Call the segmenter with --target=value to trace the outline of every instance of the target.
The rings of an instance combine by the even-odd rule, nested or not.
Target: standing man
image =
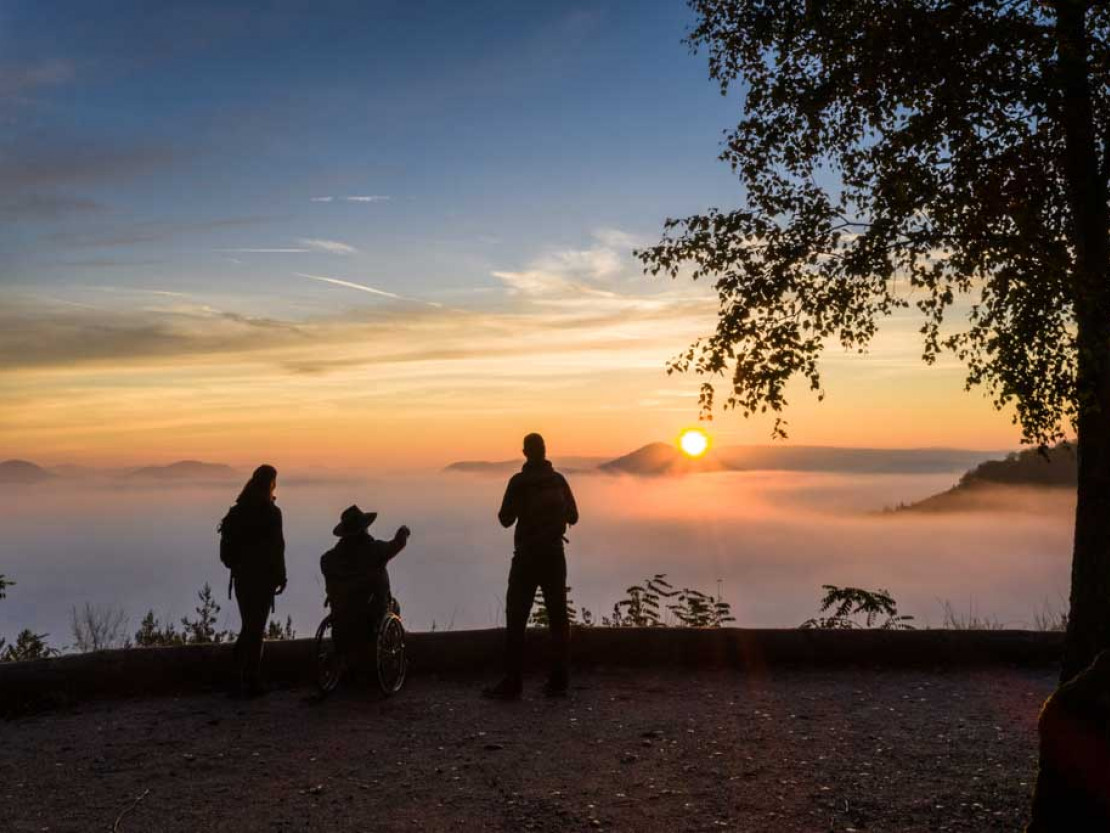
[[[513,557],[509,577],[506,604],[506,673],[500,683],[482,692],[491,699],[514,700],[521,696],[525,630],[537,588],[541,588],[548,614],[552,654],[552,670],[543,691],[549,696],[564,696],[568,688],[569,658],[569,625],[566,596],[566,562],[564,548],[566,527],[577,523],[579,516],[574,497],[566,480],[546,458],[545,442],[539,434],[531,433],[523,439],[523,452],[526,459],[521,471],[510,478],[498,516],[500,522],[505,529],[515,524]]]

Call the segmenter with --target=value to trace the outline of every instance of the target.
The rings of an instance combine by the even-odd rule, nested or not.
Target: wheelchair
[[[405,632],[396,599],[391,598],[384,615],[376,628],[371,627],[369,645],[363,645],[370,648],[371,672],[382,695],[387,697],[400,691],[404,684],[407,672],[407,661],[405,643]],[[319,625],[315,640],[316,686],[322,698],[336,689],[350,670],[352,659],[339,650],[334,639],[334,617],[330,612]],[[324,606],[330,606],[330,602],[326,601]]]

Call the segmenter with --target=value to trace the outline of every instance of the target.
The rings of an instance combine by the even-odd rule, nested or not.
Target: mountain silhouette
[[[189,460],[185,460],[162,466],[148,466],[137,469],[129,473],[128,477],[132,479],[154,481],[172,482],[205,480],[209,481],[216,480],[223,481],[237,479],[240,475],[228,465]]]
[[[0,462],[0,483],[32,484],[51,479],[55,476],[36,464],[23,460],[13,459]]]
[[[451,463],[444,468],[445,472],[463,473],[508,475],[519,471],[523,463],[522,457],[508,460],[496,461],[460,461]],[[578,473],[596,470],[607,458],[578,456],[553,458],[552,462],[556,469],[565,473]]]
[[[947,448],[921,448],[897,449],[778,445],[750,445],[717,447],[700,459],[690,459],[670,443],[655,442],[615,459],[588,457],[568,457],[554,461],[556,468],[568,472],[591,472],[626,473],[644,476],[662,476],[726,470],[757,471],[830,472],[868,474],[911,474],[960,472],[1005,452]],[[519,470],[520,459],[498,461],[469,460],[451,463],[443,469],[448,472],[506,475]]]
[[[898,511],[946,512],[1004,508],[1007,498],[1006,491],[1020,488],[1075,489],[1077,481],[1077,460],[1073,446],[1062,443],[1042,454],[1037,448],[1009,454],[1003,459],[986,461],[966,472],[953,488],[914,503],[898,507]]]
[[[712,451],[699,458],[690,458],[672,444],[656,442],[644,446],[630,453],[601,465],[599,470],[609,473],[622,473],[643,476],[662,476],[727,470],[728,468]]]

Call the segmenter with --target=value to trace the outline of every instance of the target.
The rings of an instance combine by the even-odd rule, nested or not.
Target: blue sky
[[[38,1],[7,3],[0,21],[0,89],[7,90],[0,174],[7,198],[2,246],[5,284],[66,289],[89,284],[140,285],[171,291],[242,291],[243,313],[281,307],[275,297],[249,297],[257,283],[302,292],[284,265],[309,273],[335,271],[372,280],[386,290],[423,295],[497,284],[490,271],[515,267],[545,249],[580,245],[597,227],[653,236],[665,216],[735,201],[736,181],[715,157],[720,134],[736,111],[706,79],[705,61],[680,43],[691,14],[682,2],[505,3],[54,3]],[[359,250],[336,270],[335,257],[322,253],[231,252],[225,250],[298,248],[304,239],[335,240]],[[311,201],[328,195],[389,197],[373,201]]]
[[[712,328],[717,306],[710,287],[645,277],[631,250],[657,240],[665,217],[742,204],[740,185],[717,156],[722,134],[740,118],[739,97],[724,98],[682,40],[693,16],[681,0],[600,0],[580,3],[460,2],[62,2],[7,0],[0,13],[0,454],[53,462],[147,462],[191,457],[247,463],[258,458],[298,462],[438,464],[452,459],[512,456],[527,430],[555,432],[565,453],[610,454],[673,436],[697,419],[697,378],[666,376],[665,361]],[[923,370],[916,321],[892,321],[869,358],[829,354],[824,405],[799,387],[789,414],[798,443],[1003,447],[1017,438],[1006,417],[962,392],[964,369],[951,360]],[[770,422],[723,417],[713,424],[719,442],[766,442]]]

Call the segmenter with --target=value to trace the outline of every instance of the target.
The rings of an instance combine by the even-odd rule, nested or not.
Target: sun
[[[703,430],[696,428],[691,428],[682,432],[679,439],[679,446],[684,454],[692,458],[698,458],[705,454],[709,446],[709,437]]]

